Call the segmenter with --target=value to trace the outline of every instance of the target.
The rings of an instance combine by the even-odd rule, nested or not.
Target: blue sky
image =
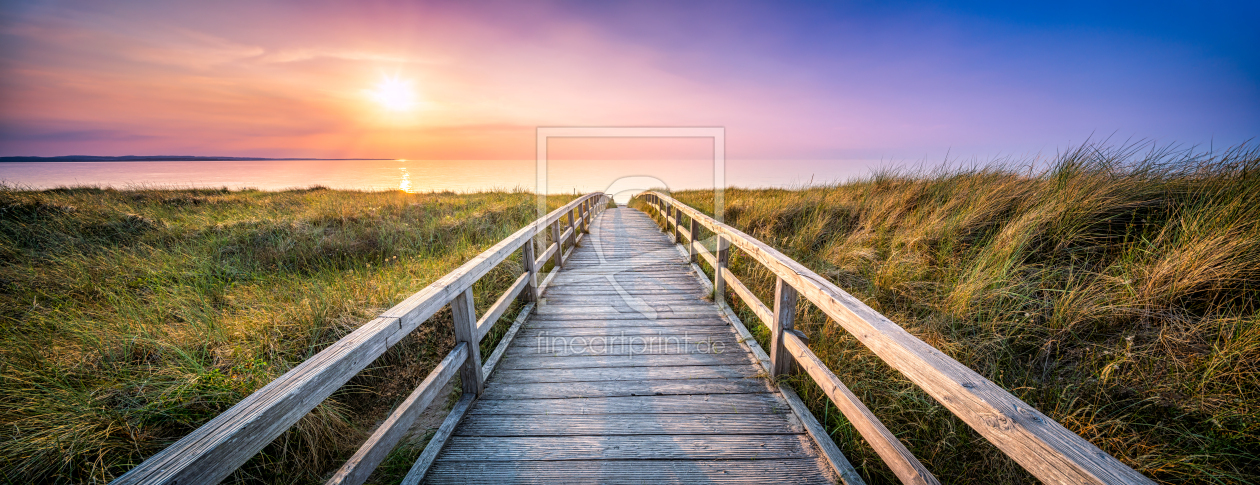
[[[161,2],[3,2],[0,24],[0,155],[163,154],[484,159],[532,157],[535,125],[717,125],[728,129],[728,157],[752,159],[849,160],[933,160],[1050,153],[1090,139],[1139,140],[1200,146],[1237,144],[1260,134],[1260,19],[1257,2],[1151,3],[715,2],[561,2],[557,3],[285,2]],[[419,102],[411,111],[383,110],[365,94],[390,75],[415,88]]]

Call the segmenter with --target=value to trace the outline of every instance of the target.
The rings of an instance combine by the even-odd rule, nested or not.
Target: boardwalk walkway
[[[707,293],[681,253],[648,216],[631,208],[605,210],[593,223],[590,234],[548,286],[534,314],[529,319],[486,384],[485,390],[450,438],[425,476],[426,483],[583,482],[618,483],[677,482],[833,483],[833,473],[802,426]]]

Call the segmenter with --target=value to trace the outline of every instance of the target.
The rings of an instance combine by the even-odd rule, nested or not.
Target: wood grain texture
[[[539,372],[517,369],[511,370],[501,369],[497,375],[489,381],[487,385],[493,385],[499,382],[518,384],[531,383],[599,382],[609,382],[626,381],[633,382],[694,379],[726,379],[759,377],[765,375],[758,367],[745,363],[736,364],[693,366],[655,366],[620,368],[594,367],[590,368],[560,369],[549,372]]]
[[[506,359],[500,363],[502,369],[561,369],[603,367],[685,366],[698,365],[718,365],[737,364],[751,362],[750,357],[736,352],[719,354],[659,354],[633,355],[599,355],[562,357],[519,355],[511,359]]]
[[[846,485],[864,485],[864,481],[831,438],[830,434],[812,414],[793,389],[785,383],[779,383],[778,388],[783,399],[802,424],[822,455],[837,475],[840,482]],[[739,318],[725,302],[719,300],[718,307],[730,322],[732,327],[741,338],[743,346],[747,348],[757,362],[754,366],[767,373],[772,369],[770,359]]]
[[[723,281],[741,300],[745,305],[749,307],[765,326],[773,331],[775,319],[774,313],[763,303],[726,267],[722,267],[721,272],[723,276]]]
[[[769,419],[776,415],[744,415],[751,419],[734,419],[728,414],[618,414],[614,415],[519,415],[513,416],[479,415],[474,419],[467,419],[456,429],[455,436],[591,436],[614,435],[715,435],[770,434],[799,435],[805,433],[803,428],[792,414],[779,415],[784,419]]]
[[[922,484],[935,484],[939,483],[935,478],[856,396],[815,356],[799,338],[792,334],[784,333],[784,339],[787,350],[792,353],[803,368],[820,386],[832,401],[903,483]]]
[[[438,461],[430,470],[425,483],[438,484],[499,484],[508,483],[531,484],[577,483],[598,483],[610,485],[656,483],[725,483],[740,484],[759,483],[832,484],[834,479],[822,469],[815,459],[736,460],[636,460],[496,461],[476,462]]]
[[[483,338],[498,321],[510,306],[515,298],[528,287],[530,274],[527,272],[520,275],[510,288],[497,299],[480,319],[475,323],[477,339],[479,342]]]
[[[417,485],[422,481],[431,465],[450,438],[455,428],[467,413],[476,398],[470,394],[464,394],[452,409],[439,427],[407,474],[399,485]]]
[[[468,288],[452,300],[450,304],[456,342],[468,343],[468,358],[460,368],[461,381],[463,392],[479,395],[484,391],[484,377],[482,373],[479,340],[477,335],[473,288]]]
[[[765,244],[692,208],[681,205],[667,196],[655,192],[651,193],[691,217],[697,218],[706,229],[731,239],[731,243],[796,289],[803,296],[843,327],[885,362],[905,376],[1035,476],[1047,483],[1149,483],[1153,482],[979,374],[933,348],[824,278]]]
[[[506,399],[548,399],[676,395],[711,394],[739,394],[769,392],[775,392],[766,379],[758,378],[740,378],[702,378],[673,380],[633,381],[605,381],[526,383],[501,383],[489,388],[480,397],[485,400]]]
[[[717,268],[717,261],[714,255],[706,248],[701,244],[697,244],[693,246],[697,256],[708,264],[712,268]]]
[[[808,455],[812,452],[808,438],[798,435],[790,439],[783,439],[778,435],[608,435],[604,436],[568,436],[492,437],[456,436],[447,443],[447,452],[464,462],[535,460],[539,461],[562,460],[748,460],[793,459]]]
[[[516,318],[492,353],[483,364],[482,374],[488,379],[492,377],[492,374],[501,360],[507,349],[519,334],[534,307],[534,303],[528,303],[521,309]]]
[[[737,481],[765,483],[777,480],[830,483],[835,477],[805,428],[753,358],[718,306],[702,299],[710,290],[697,282],[690,254],[682,251],[643,214],[630,208],[604,211],[589,222],[589,237],[564,258],[564,269],[546,284],[534,311],[508,347],[480,397],[429,470],[426,482],[478,481],[485,469],[501,470],[489,481],[526,482],[543,476],[544,481],[618,481],[617,474],[565,475],[562,469],[537,468],[538,463],[553,461],[620,472],[651,469],[667,458],[676,465],[697,465],[696,472],[686,475],[693,481]],[[540,474],[523,477],[501,471],[523,466]],[[787,475],[774,468],[781,463],[796,467]],[[614,349],[615,339],[627,340],[630,349]],[[713,473],[706,464],[721,461],[726,467]],[[627,480],[636,483],[659,478],[654,475]],[[590,346],[602,342],[608,347],[592,352]],[[714,353],[715,343],[724,349]]]
[[[792,369],[792,358],[786,351],[783,341],[783,335],[793,329],[797,303],[797,292],[789,285],[784,282],[782,278],[778,278],[776,282],[773,315],[770,358],[771,358],[771,376],[775,377],[790,374]]]
[[[330,485],[358,485],[364,483],[370,475],[408,431],[418,415],[429,405],[469,357],[468,344],[461,342],[434,368],[422,382],[377,428],[360,448],[326,483]]]
[[[558,414],[565,415],[590,414],[782,414],[790,411],[789,406],[770,393],[752,393],[748,394],[710,394],[627,396],[574,399],[479,400],[472,410],[471,414],[524,415]]]
[[[522,292],[521,297],[522,301],[529,303],[537,301],[539,294],[538,290],[539,284],[537,267],[538,267],[535,254],[535,240],[538,238],[531,238],[531,240],[523,244],[522,249],[522,260],[523,268],[527,276],[526,289]]]

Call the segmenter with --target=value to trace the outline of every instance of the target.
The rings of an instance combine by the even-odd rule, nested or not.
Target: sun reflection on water
[[[413,193],[412,189],[412,185],[409,173],[406,167],[398,167],[402,175],[399,184],[399,190],[408,193]]]

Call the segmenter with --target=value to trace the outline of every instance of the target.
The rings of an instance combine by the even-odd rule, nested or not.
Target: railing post
[[[582,202],[579,206],[579,228],[583,233],[587,232],[587,218],[589,214],[588,205],[591,199],[587,199]]]
[[[725,301],[725,279],[722,271],[728,266],[729,248],[729,242],[725,236],[718,234],[717,237],[716,267],[714,269],[714,279],[715,301]]]
[[[681,222],[682,213],[680,209],[675,206],[673,215],[674,219],[674,236],[673,236],[675,244],[681,244]]]
[[[535,241],[538,237],[534,236],[528,239],[522,247],[522,260],[523,268],[528,274],[526,287],[521,293],[523,302],[532,302],[537,300],[538,296],[538,286],[535,247]]]
[[[556,250],[553,256],[554,264],[555,268],[558,269],[562,268],[563,260],[562,254],[563,252],[563,242],[561,241],[560,220],[559,218],[551,225],[552,239],[557,246]]]
[[[698,220],[691,218],[689,227],[690,233],[690,237],[688,243],[688,247],[689,259],[691,263],[696,263],[698,256],[695,246],[698,237],[699,225]]]
[[[584,203],[583,232],[590,233],[590,225],[593,219],[594,215],[593,211],[595,207],[593,203],[594,199],[587,199]]]
[[[457,342],[466,342],[468,346],[468,357],[460,370],[463,392],[466,394],[471,393],[475,396],[479,396],[484,389],[484,385],[478,337],[476,328],[477,320],[474,304],[473,292],[471,287],[458,295],[451,301],[450,305],[454,322],[454,331]]]
[[[569,210],[566,215],[567,227],[570,231],[570,237],[572,241],[576,241],[575,218],[575,212],[579,209],[575,208]]]
[[[772,329],[771,346],[771,376],[775,377],[792,373],[792,357],[788,352],[783,341],[783,333],[793,329],[793,321],[795,313],[797,300],[797,291],[781,278],[776,278],[774,307],[773,311],[775,321]]]

